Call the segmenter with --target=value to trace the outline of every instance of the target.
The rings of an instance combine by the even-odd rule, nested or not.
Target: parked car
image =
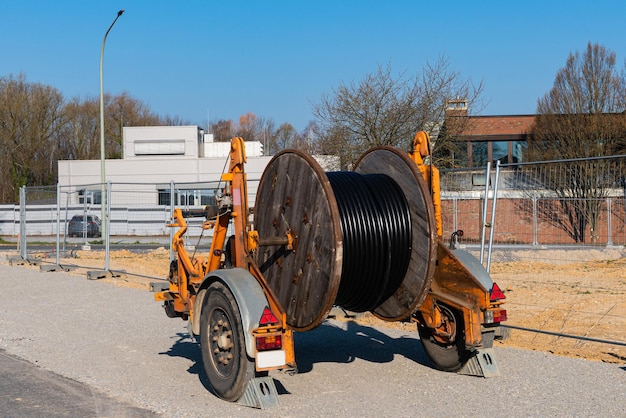
[[[87,237],[101,237],[101,223],[100,219],[96,216],[92,215],[74,215],[68,225],[68,230],[67,235],[70,237],[82,237],[85,230]],[[86,217],[86,227],[84,220]]]

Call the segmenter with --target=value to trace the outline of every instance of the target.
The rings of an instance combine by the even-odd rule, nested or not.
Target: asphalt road
[[[40,368],[33,364],[0,350],[0,415],[4,417],[36,418],[44,416],[49,418],[58,417],[85,417],[148,418],[159,416],[153,412],[130,406],[102,394],[88,386]]]
[[[273,373],[279,392],[280,406],[272,411],[261,411],[219,400],[208,391],[197,344],[189,338],[183,321],[167,318],[150,293],[109,284],[62,272],[40,272],[38,268],[3,265],[0,258],[0,280],[4,294],[0,306],[0,349],[31,364],[13,360],[2,362],[1,367],[18,367],[16,373],[5,371],[1,378],[10,382],[0,385],[0,416],[24,416],[11,411],[18,397],[37,405],[38,416],[150,416],[150,411],[169,417],[197,417],[217,414],[236,417],[261,416],[461,416],[465,417],[556,416],[626,416],[626,366],[559,357],[544,353],[496,347],[495,352],[503,376],[489,379],[439,372],[430,366],[415,332],[377,328],[331,320],[312,331],[295,336],[299,375]],[[49,386],[58,378],[71,390],[60,391],[59,407],[51,412],[38,385]],[[21,375],[40,372],[50,374],[29,383]],[[31,393],[33,397],[15,396],[20,393]],[[87,410],[76,409],[79,404],[86,405]]]

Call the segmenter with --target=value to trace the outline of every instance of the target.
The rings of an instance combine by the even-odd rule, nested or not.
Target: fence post
[[[484,251],[486,235],[487,220],[488,202],[490,179],[490,173],[491,163],[487,161],[486,170],[486,180],[484,200],[483,209],[481,231],[481,236],[480,259],[480,263],[483,264],[484,260]]]
[[[612,200],[609,196],[607,199],[607,246],[611,246],[613,245],[612,236]]]
[[[495,223],[496,211],[497,198],[499,177],[500,171],[500,160],[498,160],[496,164],[496,170],[493,190],[493,194],[492,213],[490,225],[490,232],[488,249],[486,271],[490,272],[491,257],[492,253],[492,248],[494,236]]]
[[[26,226],[26,186],[21,186],[20,189],[20,251],[20,255],[22,259],[27,260],[27,250],[26,235],[27,231]]]
[[[537,198],[533,196],[532,198],[533,208],[533,246],[538,246],[538,230],[537,209]]]
[[[60,264],[60,254],[59,256],[60,248],[60,192],[61,188],[60,183],[57,183],[56,192],[56,220],[57,225],[56,244],[56,265],[59,266]]]
[[[67,233],[67,229],[66,229],[69,210],[70,198],[69,190],[68,192],[66,192],[65,210],[64,225],[64,230],[63,234],[64,238],[63,243],[63,252],[65,255],[66,249]]]
[[[111,181],[107,181],[105,185],[106,200],[104,201],[105,207],[105,219],[100,222],[107,225],[104,231],[104,236],[105,244],[105,264],[104,269],[107,273],[110,268],[110,227],[111,205]]]
[[[454,197],[453,200],[453,232],[458,230],[458,198]]]
[[[172,179],[170,182],[170,218],[172,221],[173,217],[175,208],[175,195],[174,190],[175,184]],[[175,258],[174,251],[172,245],[174,234],[174,228],[169,228],[170,246],[170,264]]]
[[[88,240],[88,236],[87,229],[88,229],[87,220],[86,215],[87,217],[87,210],[88,206],[87,205],[88,200],[87,197],[87,189],[83,189],[83,220],[84,220],[82,224],[83,225],[82,232],[81,230],[83,241],[83,245],[87,248],[91,249],[90,248]]]

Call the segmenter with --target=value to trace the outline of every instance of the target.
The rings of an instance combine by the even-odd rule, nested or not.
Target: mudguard
[[[450,251],[456,258],[461,265],[471,273],[470,276],[473,277],[475,282],[480,285],[485,292],[489,292],[493,286],[493,282],[489,274],[479,260],[468,252],[461,249],[451,249]]]
[[[267,298],[261,286],[253,275],[247,270],[240,268],[234,268],[230,269],[220,269],[210,272],[204,280],[201,286],[199,293],[195,299],[192,329],[193,335],[199,335],[200,331],[200,317],[206,291],[210,284],[216,281],[222,282],[232,293],[237,303],[241,317],[246,348],[247,355],[251,358],[255,358],[255,342],[252,333],[254,329],[258,328],[260,319],[263,313],[264,308],[269,305]]]

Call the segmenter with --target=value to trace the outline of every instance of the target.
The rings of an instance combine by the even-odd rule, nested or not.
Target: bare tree
[[[297,147],[296,141],[298,133],[294,127],[289,123],[284,123],[280,125],[275,134],[275,140],[273,144],[273,149],[274,153],[277,151],[288,148],[293,148]]]
[[[25,75],[21,74],[16,77],[11,76],[0,78],[0,161],[2,176],[0,180],[0,202],[17,202],[20,187],[27,184],[36,186],[50,184],[56,179],[56,162],[59,151],[58,131],[64,122],[64,98],[57,89],[37,83],[27,83]]]
[[[262,143],[264,148],[263,150],[264,155],[272,155],[272,148],[271,144],[275,142],[276,133],[275,122],[271,119],[261,117],[257,119],[256,129],[257,131],[255,134],[256,140]]]
[[[427,63],[423,69],[420,78],[424,96],[421,108],[423,113],[422,120],[427,121],[425,126],[419,130],[428,131],[434,141],[432,145],[432,153],[433,163],[439,167],[454,167],[459,162],[452,157],[466,151],[461,149],[466,146],[464,141],[457,141],[458,137],[466,128],[471,121],[470,116],[482,112],[484,105],[481,97],[485,84],[481,81],[476,84],[469,78],[464,78],[460,71],[452,70],[446,58],[440,57],[435,64]],[[463,103],[464,109],[448,107],[450,102]],[[411,145],[413,137],[411,137],[409,143]]]
[[[249,112],[239,117],[239,123],[237,124],[231,120],[220,120],[215,123],[211,124],[211,130],[214,136],[215,142],[228,142],[235,136],[241,137],[246,141],[258,141],[264,146],[264,155],[271,155],[271,152],[276,150],[275,141],[276,131],[274,121],[268,118],[258,117],[253,112]]]
[[[211,132],[213,133],[215,142],[229,142],[233,137],[235,135],[236,127],[232,120],[227,120],[221,119],[211,125]]]
[[[296,140],[300,148],[311,154],[324,154],[324,150],[321,144],[322,138],[320,134],[321,130],[318,125],[315,121],[310,121],[303,130],[302,132],[297,135]]]
[[[253,112],[249,112],[239,117],[239,125],[236,134],[236,136],[242,137],[245,141],[257,141],[258,123],[257,117]]]
[[[74,98],[65,106],[66,122],[60,129],[61,144],[61,159],[98,159],[100,155],[99,97],[91,97],[84,99]],[[183,125],[188,123],[179,118],[168,116],[163,117],[151,112],[149,106],[125,92],[118,96],[104,95],[105,111],[105,148],[106,158],[122,158],[123,126],[138,126]]]
[[[61,153],[61,158],[70,160],[91,159],[98,159],[100,154],[99,113],[99,104],[97,99],[94,99],[82,101],[77,98],[73,98],[66,106],[65,110],[67,118],[67,123],[60,129]]]
[[[538,100],[536,121],[531,133],[529,144],[529,157],[534,160],[586,159],[560,163],[558,171],[548,166],[539,172],[537,180],[560,198],[562,209],[570,221],[569,230],[573,231],[572,237],[577,241],[584,241],[587,225],[591,232],[592,242],[597,241],[597,222],[603,200],[611,187],[615,187],[611,180],[620,177],[607,172],[611,164],[605,160],[592,158],[611,155],[624,150],[626,142],[626,82],[624,68],[617,69],[615,53],[600,45],[589,43],[583,52],[570,53],[563,68],[557,72],[554,84],[550,91]]]
[[[378,68],[376,72],[367,75],[359,83],[341,84],[330,93],[323,95],[319,103],[313,106],[313,112],[320,128],[320,144],[326,153],[334,153],[340,156],[343,168],[349,166],[364,151],[372,146],[387,145],[409,149],[414,135],[418,130],[425,130],[431,133],[440,126],[445,114],[445,99],[460,96],[465,97],[474,102],[478,99],[483,88],[482,83],[476,86],[469,80],[462,79],[460,73],[450,70],[447,59],[442,57],[433,65],[427,64],[425,68],[412,77],[393,77],[390,66]],[[442,140],[435,146],[443,146]]]
[[[99,142],[99,107],[97,98],[90,98],[83,100],[76,98],[67,103],[61,93],[55,88],[38,83],[28,83],[24,74],[16,76],[0,77],[0,202],[17,202],[19,194],[19,186],[39,186],[55,184],[57,177],[58,159],[94,159],[100,157]],[[118,96],[105,95],[106,141],[106,158],[120,158],[122,153],[122,126],[162,125],[167,124],[183,124],[181,119],[159,116],[149,111],[148,106],[124,93]]]
[[[142,126],[183,125],[188,123],[180,118],[169,116],[162,117],[152,112],[149,106],[140,100],[132,97],[125,91],[121,95],[113,96],[105,95],[105,127],[106,149],[107,158],[122,158],[123,136],[123,127]]]
[[[530,156],[536,160],[589,157],[609,155],[624,148],[626,136],[625,128],[626,114],[626,79],[624,67],[619,70],[616,65],[616,54],[603,46],[589,43],[583,53],[576,52],[569,55],[565,66],[557,72],[554,84],[550,91],[537,101],[537,117],[529,147]]]

